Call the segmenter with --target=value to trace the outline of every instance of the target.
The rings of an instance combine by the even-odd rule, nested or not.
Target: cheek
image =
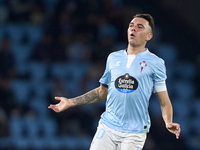
[[[141,40],[146,38],[144,34],[138,34],[138,39],[142,39]]]
[[[147,34],[146,33],[143,33],[139,34],[140,39],[147,39]]]

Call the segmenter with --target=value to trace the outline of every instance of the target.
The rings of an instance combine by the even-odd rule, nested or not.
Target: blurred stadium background
[[[200,54],[199,50],[200,34],[200,20],[198,14],[200,14],[200,1],[196,0],[160,0],[67,0],[0,0],[0,150],[88,150],[99,120],[101,114],[104,110],[104,105],[105,101],[96,104],[73,108],[59,114],[49,110],[47,108],[50,103],[56,103],[53,96],[65,96],[69,98],[82,94],[100,85],[98,81],[102,75],[105,67],[106,59],[109,53],[113,51],[126,48],[127,44],[127,28],[132,16],[138,13],[150,13],[155,19],[156,28],[155,29],[154,38],[148,43],[147,47],[153,52],[164,59],[166,63],[168,76],[167,83],[169,93],[174,109],[174,122],[180,123],[182,130],[180,139],[176,140],[174,135],[170,134],[165,128],[161,115],[159,103],[155,96],[151,97],[149,109],[152,122],[152,126],[145,145],[144,150],[200,150],[200,144]]]

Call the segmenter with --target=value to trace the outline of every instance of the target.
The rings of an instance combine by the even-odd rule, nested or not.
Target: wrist
[[[77,100],[74,98],[70,99],[68,99],[69,108],[70,107],[75,107],[76,105],[75,101]]]

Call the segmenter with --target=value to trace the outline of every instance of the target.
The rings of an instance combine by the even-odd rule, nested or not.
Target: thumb
[[[174,126],[170,123],[167,123],[166,126],[168,128],[172,128]]]
[[[55,100],[61,101],[61,97],[55,97]]]

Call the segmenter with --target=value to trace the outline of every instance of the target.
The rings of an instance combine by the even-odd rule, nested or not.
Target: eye
[[[143,29],[141,28],[145,28],[141,25],[139,25],[138,28]]]

